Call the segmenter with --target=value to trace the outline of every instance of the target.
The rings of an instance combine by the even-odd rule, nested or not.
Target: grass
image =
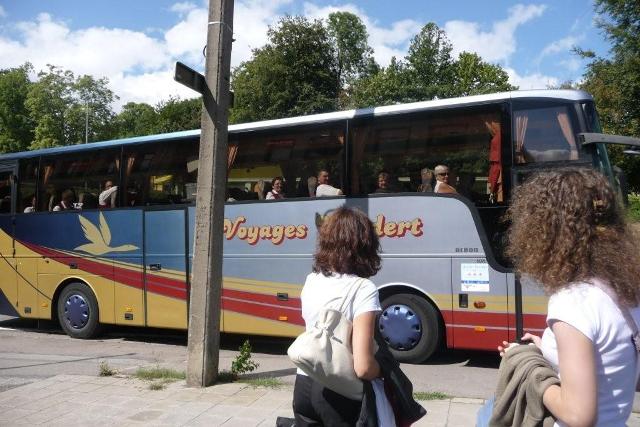
[[[149,389],[155,391],[162,390],[165,388],[166,384],[165,382],[153,382],[149,385]]]
[[[434,400],[441,400],[448,399],[451,397],[450,396],[444,393],[440,392],[414,392],[413,395],[414,399],[423,401]]]
[[[116,374],[117,372],[116,370],[110,367],[106,361],[102,361],[99,365],[99,376],[104,377],[112,376]]]
[[[238,379],[238,382],[244,383],[249,385],[255,388],[258,387],[264,387],[268,388],[277,389],[283,386],[285,384],[281,380],[271,377],[258,377],[260,378],[242,379],[243,378]]]
[[[184,371],[178,371],[173,369],[157,367],[152,368],[139,368],[136,372],[134,376],[139,379],[144,380],[150,381],[157,380],[162,380],[165,382],[169,382],[181,380],[186,379],[186,375]]]

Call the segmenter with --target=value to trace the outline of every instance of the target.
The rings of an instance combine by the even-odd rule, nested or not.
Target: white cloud
[[[507,64],[510,57],[516,50],[517,46],[515,34],[518,27],[542,15],[547,7],[543,5],[515,5],[509,9],[509,15],[505,20],[494,22],[490,31],[483,31],[478,23],[463,21],[449,21],[445,24],[444,29],[453,45],[453,53],[456,57],[461,51],[475,52],[486,61],[494,63],[499,62]]]
[[[0,6],[0,18],[8,16],[7,15],[7,14],[3,7],[2,6],[1,4]]]
[[[175,12],[179,14],[184,14],[198,7],[194,3],[190,2],[180,2],[172,5],[169,9],[170,11]]]
[[[543,48],[538,58],[540,60],[546,56],[553,55],[559,53],[565,53],[573,48],[579,42],[585,37],[581,36],[567,36],[567,37],[554,41]]]
[[[509,82],[513,85],[518,86],[520,90],[545,89],[550,86],[557,86],[561,83],[558,78],[551,76],[544,75],[540,73],[535,73],[521,76],[512,68],[507,67],[505,70],[509,77]]]

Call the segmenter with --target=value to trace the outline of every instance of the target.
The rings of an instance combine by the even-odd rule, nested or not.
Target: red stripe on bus
[[[508,327],[515,328],[515,315],[512,313],[497,313],[473,311],[463,311],[459,310],[447,311],[441,311],[445,324],[451,324],[474,325],[490,327]],[[525,328],[542,329],[546,328],[546,314],[530,314],[523,314],[523,323]]]
[[[449,326],[451,327],[447,327],[447,335],[454,335],[454,347],[457,349],[482,350],[492,350],[497,352],[497,346],[501,344],[503,340],[507,340],[508,338],[507,330],[502,330],[488,329],[483,332],[479,332],[467,327]]]
[[[287,300],[278,300],[277,295],[273,295],[243,291],[233,289],[223,288],[222,295],[225,297],[233,298],[256,302],[278,305],[278,306],[287,307],[300,310],[301,308],[301,303],[299,298],[290,298]]]
[[[86,273],[93,274],[129,286],[139,289],[144,289],[144,280],[141,272],[111,265],[108,265],[77,256],[71,255],[51,249],[24,242],[20,242],[32,250],[42,255],[58,261],[62,258],[73,260],[76,264],[78,269]],[[186,300],[187,296],[186,282],[153,275],[147,274],[147,290],[161,295]]]
[[[223,297],[222,302],[222,309],[234,312],[263,318],[278,321],[280,321],[281,316],[286,316],[287,318],[286,323],[291,323],[302,326],[305,325],[304,321],[299,310],[288,308],[275,307],[257,304],[250,301],[244,301],[230,300]]]

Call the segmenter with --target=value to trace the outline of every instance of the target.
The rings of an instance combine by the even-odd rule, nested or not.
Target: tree
[[[427,23],[411,41],[406,60],[412,83],[413,91],[412,101],[425,100],[448,97],[453,94],[454,72],[454,61],[451,56],[452,46],[445,33],[434,23]]]
[[[121,138],[150,135],[156,133],[158,128],[158,115],[156,111],[150,104],[130,102],[123,106],[122,110],[115,117],[113,121],[113,126],[116,138]]]
[[[242,122],[294,116],[336,110],[339,89],[336,56],[327,31],[320,20],[311,22],[302,17],[284,17],[276,26],[269,29],[267,45],[253,51],[253,58],[241,64],[234,71],[232,77],[232,85],[235,95],[235,104],[231,111],[230,118],[231,122]]]
[[[115,115],[111,107],[112,102],[119,98],[107,87],[108,79],[104,78],[96,79],[89,75],[84,75],[77,78],[72,87],[74,101],[68,111],[69,132],[67,139],[69,143],[77,143],[85,141],[85,132],[88,132],[88,141],[97,141],[109,139],[116,135],[111,124]]]
[[[398,61],[393,57],[389,66],[381,69],[376,73],[370,76],[358,80],[354,85],[350,102],[350,106],[354,108],[361,108],[393,104],[404,102],[412,100],[415,92],[412,83],[410,75],[403,63]]]
[[[25,104],[31,83],[28,75],[33,69],[30,63],[26,63],[19,67],[10,69],[0,70],[0,152],[11,152],[22,151],[27,149],[33,137],[33,124],[27,108]]]
[[[600,15],[598,23],[611,43],[611,56],[607,58],[597,57],[594,53],[587,50],[576,50],[579,54],[592,60],[587,66],[582,87],[593,95],[597,105],[604,132],[632,136],[640,136],[640,106],[638,102],[640,98],[640,4],[635,0],[596,0],[595,4],[596,12]],[[609,150],[613,163],[621,167],[627,176],[630,187],[635,191],[640,191],[640,158],[623,155],[621,147],[614,147]]]
[[[26,101],[26,105],[35,124],[35,132],[34,139],[28,148],[33,149],[52,147],[67,144],[66,136],[68,132],[67,111],[73,102],[72,91],[74,77],[71,71],[61,69],[52,65],[48,65],[48,72],[42,71],[38,73],[39,80],[31,85]]]
[[[504,91],[516,90],[518,88],[508,83],[508,75],[500,66],[487,63],[483,61],[480,56],[474,53],[462,52],[453,66],[453,79],[452,96],[463,96],[490,93]]]
[[[379,67],[373,58],[373,50],[368,43],[368,35],[366,27],[358,16],[348,12],[335,12],[329,15],[327,22],[327,29],[336,55],[337,73],[340,88],[346,89],[350,86],[359,78],[376,73]]]
[[[182,100],[177,97],[170,97],[168,100],[159,102],[156,108],[157,118],[158,120],[155,129],[155,133],[163,133],[187,130],[199,129],[201,122],[201,108],[202,102],[200,97],[191,99]]]
[[[86,75],[76,78],[70,70],[64,70],[52,65],[48,65],[48,70],[39,72],[37,82],[31,83],[25,103],[28,109],[30,117],[34,124],[34,137],[28,148],[34,149],[81,143],[85,141],[85,132],[89,131],[89,140],[107,139],[112,136],[110,124],[113,117],[111,103],[117,98],[107,86],[109,81],[105,78],[97,80],[90,76]],[[87,120],[90,126],[87,130]]]

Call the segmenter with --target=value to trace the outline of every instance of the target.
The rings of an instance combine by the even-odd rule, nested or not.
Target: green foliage
[[[263,48],[253,50],[253,59],[242,63],[234,70],[231,83],[235,96],[235,104],[231,110],[230,121],[234,123],[287,117],[336,110],[339,88],[336,56],[327,31],[320,20],[311,22],[302,17],[285,17],[273,28],[268,31],[269,42]]]
[[[187,130],[199,129],[201,124],[201,109],[202,103],[200,97],[191,99],[182,100],[176,97],[170,97],[168,100],[160,102],[156,107],[158,121],[156,126],[155,133],[163,133]]]
[[[31,83],[28,76],[32,69],[31,64],[27,63],[20,67],[3,70],[0,70],[0,152],[13,152],[26,150],[30,143],[33,137],[33,124],[25,103]]]
[[[252,349],[250,343],[246,339],[239,349],[239,353],[236,357],[232,363],[231,371],[235,376],[254,371],[260,365],[252,359],[251,353]]]
[[[413,395],[414,399],[423,401],[432,400],[441,400],[448,399],[451,397],[450,396],[444,393],[440,392],[414,392]]]
[[[99,365],[99,376],[104,377],[116,375],[117,371],[109,366],[109,364],[105,361],[101,361]]]
[[[592,59],[587,67],[581,87],[594,96],[604,132],[629,136],[640,136],[640,54],[640,4],[635,0],[595,0],[596,11],[599,15],[598,23],[611,43],[611,57],[607,58],[596,57],[593,51],[578,49],[575,51],[584,58]],[[640,158],[623,155],[621,148],[609,149],[612,162],[622,168],[626,175],[631,189],[640,192]]]
[[[358,16],[348,12],[335,12],[329,15],[327,22],[327,30],[336,55],[337,69],[337,75],[340,89],[347,93],[341,94],[342,103],[348,98],[348,93],[351,85],[360,78],[376,73],[379,68],[373,58],[373,50],[368,44],[368,35],[366,27]]]
[[[158,366],[151,368],[140,368],[135,372],[135,377],[142,380],[168,380],[173,381],[185,379],[186,375],[184,371],[179,371],[172,369],[166,368],[162,368]]]
[[[30,85],[25,104],[29,112],[30,118],[34,124],[34,137],[28,148],[34,149],[73,144],[84,142],[88,130],[88,140],[93,141],[108,138],[111,134],[110,126],[113,115],[111,104],[117,98],[107,86],[108,80],[104,78],[97,80],[90,76],[84,75],[76,78],[70,70],[63,70],[50,64],[47,71],[41,71],[38,75],[38,80]]]
[[[481,57],[474,53],[462,52],[459,56],[458,60],[453,64],[453,71],[454,75],[451,96],[465,96],[515,90],[518,88],[509,84],[507,73],[499,66],[484,62]]]
[[[370,76],[366,76],[355,83],[350,103],[351,107],[367,107],[406,102],[411,102],[450,97],[471,95],[514,90],[518,88],[508,83],[508,75],[501,67],[484,62],[477,54],[462,52],[457,60],[451,57],[452,46],[445,33],[433,23],[427,23],[412,40],[406,57],[402,62],[393,57],[389,66]]]
[[[259,377],[261,378],[242,379],[238,381],[240,382],[248,384],[254,388],[261,387],[276,389],[280,388],[285,385],[282,381],[277,378],[269,377]]]
[[[629,204],[627,208],[627,217],[629,221],[634,222],[640,222],[640,194],[636,193],[629,193],[628,198]]]
[[[150,105],[145,103],[138,103],[130,102],[125,104],[119,114],[116,115],[113,122],[113,129],[117,138],[122,138],[155,134],[158,127],[158,114],[154,108]]]

